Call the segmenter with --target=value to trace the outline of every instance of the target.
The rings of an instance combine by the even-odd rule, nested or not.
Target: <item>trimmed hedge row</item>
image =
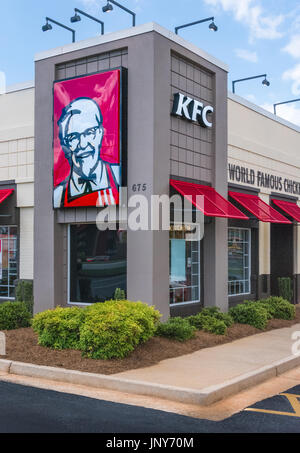
[[[77,308],[58,308],[41,313],[35,316],[32,322],[32,327],[38,335],[40,345],[56,349],[72,349],[81,350],[84,356],[96,359],[124,358],[140,344],[145,342],[155,335],[181,341],[186,341],[194,337],[197,330],[201,330],[218,335],[225,335],[229,327],[236,323],[247,324],[262,330],[266,328],[269,319],[278,319],[291,320],[295,318],[296,307],[286,300],[276,297],[271,297],[265,300],[253,302],[248,301],[231,309],[228,314],[221,313],[218,308],[206,308],[196,315],[185,318],[172,318],[166,323],[159,323],[160,313],[152,307],[140,302],[120,301],[116,300],[93,305],[83,309]],[[0,330],[11,330],[31,326],[31,316],[24,302],[7,302],[0,305]]]
[[[189,323],[188,319],[184,318],[176,317],[175,318],[171,318],[168,322],[159,324],[156,332],[156,336],[158,336],[176,340],[182,342],[186,341],[194,337],[197,329]]]
[[[230,327],[234,322],[231,316],[228,314],[221,313],[218,308],[206,308],[196,315],[185,318],[171,318],[166,324],[160,324],[155,335],[165,337],[179,341],[185,341],[194,337],[196,331],[202,330],[206,332],[218,335],[225,335],[228,327]]]
[[[290,302],[279,297],[270,297],[270,298],[255,302],[251,301],[247,301],[243,304],[238,305],[229,311],[230,314],[236,323],[247,324],[262,330],[266,328],[267,324],[270,319],[276,319],[291,320],[295,318],[296,312],[296,308]]]
[[[156,335],[180,341],[185,341],[194,337],[196,331],[203,331],[217,335],[226,335],[227,329],[235,323],[246,324],[257,328],[264,331],[270,319],[278,319],[291,320],[295,318],[296,310],[295,306],[288,301],[278,297],[271,297],[267,299],[259,301],[247,301],[231,309],[228,314],[224,314],[217,308],[206,308],[196,315],[185,318],[172,318],[167,323],[159,325]]]

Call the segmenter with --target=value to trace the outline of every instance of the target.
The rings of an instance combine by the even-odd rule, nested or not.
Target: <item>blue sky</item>
[[[137,13],[137,24],[154,21],[167,28],[173,30],[175,26],[214,15],[219,31],[214,33],[204,24],[180,31],[180,35],[228,64],[230,68],[229,79],[229,88],[231,88],[231,80],[266,73],[272,85],[268,89],[258,80],[237,84],[236,93],[259,105],[271,110],[273,103],[293,99],[300,98],[300,0],[118,0]],[[102,9],[107,0],[9,0],[1,1],[0,54],[0,70],[5,73],[7,85],[34,79],[34,68],[33,59],[35,53],[71,42],[71,33],[54,26],[52,31],[44,33],[40,30],[46,15],[71,26],[70,21],[74,6],[83,9],[105,20],[106,33],[128,28],[132,22],[129,15],[117,8],[111,14],[103,14]],[[73,25],[77,32],[77,41],[97,35],[99,31],[97,24],[83,18],[82,22]],[[284,118],[300,125],[300,102],[295,104],[278,108],[278,114]]]

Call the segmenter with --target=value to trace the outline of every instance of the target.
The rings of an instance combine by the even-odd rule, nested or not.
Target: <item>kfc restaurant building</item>
[[[300,264],[299,230],[300,214],[300,160],[297,155],[300,143],[300,129],[227,92],[227,66],[185,40],[154,23],[72,44],[36,56],[35,104],[34,253],[34,292],[36,313],[57,306],[83,305],[111,299],[116,288],[125,289],[129,300],[141,300],[155,305],[165,317],[196,313],[204,306],[217,306],[226,311],[229,306],[246,299],[262,297],[277,292],[277,277],[290,276],[294,282],[295,301],[299,302]],[[175,195],[188,202],[184,207],[192,219],[179,228],[175,221],[175,211],[171,208],[171,230],[144,228],[135,232],[124,220],[122,210],[129,203],[128,214],[133,211],[132,196],[143,195],[151,207],[152,196]],[[96,228],[96,220],[108,206],[117,212],[118,224],[116,230]],[[198,211],[205,234],[192,242],[188,237]],[[127,187],[126,197],[120,187]]]
[[[228,102],[229,122],[228,169],[229,199],[249,217],[248,221],[229,220],[229,275],[228,280],[229,302],[233,303],[245,299],[264,298],[270,294],[278,296],[278,277],[289,277],[293,283],[294,303],[300,303],[300,234],[299,226],[300,218],[300,167],[299,148],[300,128],[277,117],[233,94],[229,94]],[[237,252],[243,256],[244,278],[240,280],[237,276]],[[242,238],[238,249],[236,242],[238,238]]]
[[[15,284],[18,279],[33,280],[33,259],[34,239],[33,235],[34,223],[34,89],[33,82],[9,87],[6,94],[0,95],[0,302],[15,299]]]

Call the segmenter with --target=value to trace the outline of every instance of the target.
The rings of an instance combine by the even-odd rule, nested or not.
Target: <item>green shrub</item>
[[[88,313],[85,321],[80,330],[80,347],[84,356],[96,359],[104,359],[123,358],[133,351],[138,344],[143,329],[132,319],[126,313],[119,310],[114,310],[104,304],[102,310],[95,310]]]
[[[104,359],[123,358],[133,351],[138,344],[148,341],[154,334],[161,316],[159,312],[152,307],[140,302],[120,301],[110,301],[93,305],[86,310],[86,314],[85,321],[80,330],[80,348],[85,356],[96,359]]]
[[[30,327],[31,316],[24,302],[7,302],[0,305],[0,330],[13,330],[21,328],[25,328]]]
[[[296,307],[287,300],[282,299],[284,298],[278,297],[270,297],[264,301],[264,305],[271,307],[272,312],[275,319],[291,320],[295,319],[296,313]]]
[[[114,296],[114,300],[119,301],[124,301],[126,299],[126,295],[125,291],[119,288],[118,287],[115,291]]]
[[[192,326],[199,330],[204,330],[208,332],[217,334],[218,335],[222,335],[226,334],[227,328],[233,325],[234,321],[232,317],[228,314],[223,314],[216,306],[211,308],[206,308],[196,315],[186,318]],[[225,325],[225,330],[223,329]]]
[[[244,304],[245,305],[258,308],[259,309],[264,308],[262,309],[266,310],[268,319],[269,320],[273,319],[275,314],[275,308],[271,305],[267,303],[266,304],[266,300],[263,300],[259,301],[245,301]]]
[[[192,326],[188,320],[180,317],[172,318],[166,323],[162,323],[158,326],[156,334],[158,336],[176,340],[182,342],[189,340],[195,336],[196,328]]]
[[[224,321],[216,319],[217,318],[211,317],[206,317],[203,324],[203,330],[206,332],[211,333],[217,335],[225,335],[227,331],[227,327]]]
[[[201,311],[201,314],[206,316],[210,316],[220,321],[223,321],[227,327],[231,327],[234,323],[234,321],[232,317],[227,313],[222,313],[219,308],[215,307],[208,307],[210,308],[206,308]]]
[[[154,335],[161,315],[154,308],[140,302],[120,301],[107,301],[109,302],[92,305],[84,309],[76,308],[58,308],[41,313],[34,317],[32,325],[34,330],[38,335],[40,345],[57,349],[80,349],[85,356],[100,359],[122,358],[129,354],[137,345],[150,339]]]
[[[63,308],[59,307],[54,310],[50,310],[37,314],[32,321],[33,330],[38,334],[38,341],[41,346],[47,347],[60,350],[67,349],[79,349],[80,328],[84,321],[85,317],[85,310],[77,307],[71,308]]]
[[[25,302],[26,305],[29,312],[33,315],[33,304],[34,306],[33,297],[33,282],[31,281],[23,280],[19,280],[16,289],[15,299],[20,302]]]
[[[278,297],[272,297],[254,302],[248,301],[244,303],[249,306],[249,305],[264,308],[268,313],[268,319],[274,319],[272,318],[279,319],[290,320],[294,319],[296,314],[296,310],[295,306],[288,301],[282,298]]]
[[[263,330],[266,328],[270,316],[267,310],[262,306],[260,306],[256,303],[248,303],[244,304],[240,304],[230,310],[229,313],[232,317],[236,323],[245,324],[250,325],[258,329]]]
[[[202,313],[198,313],[197,315],[190,316],[186,318],[186,319],[192,327],[199,331],[203,330],[203,325],[207,317],[208,316],[203,316]]]
[[[292,282],[291,278],[278,278],[278,283],[279,293],[280,297],[287,301],[292,302],[293,296]]]
[[[126,316],[129,317],[137,323],[142,329],[139,340],[139,343],[143,343],[147,341],[152,337],[153,337],[156,331],[158,323],[161,317],[160,312],[153,307],[141,302],[133,302],[126,300],[114,300],[105,302],[105,304],[101,303],[90,306],[87,310],[89,312],[103,312],[103,305],[104,305],[114,311],[126,312]]]

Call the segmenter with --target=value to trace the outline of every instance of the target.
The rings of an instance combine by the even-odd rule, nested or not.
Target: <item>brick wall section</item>
[[[12,140],[0,142],[0,180],[13,180],[19,178],[34,178],[34,138],[25,138],[18,140]]]
[[[173,116],[171,119],[171,152],[170,173],[173,176],[211,183],[212,179],[213,158],[214,150],[214,136],[213,129],[207,129],[188,121]],[[180,92],[188,96],[210,105],[215,105],[214,92],[214,77],[211,73],[177,54],[173,53],[171,59],[171,98],[170,102],[172,111],[174,94]]]
[[[102,54],[73,61],[66,64],[57,65],[56,70],[56,76],[57,80],[61,80],[78,76],[81,76],[116,68],[122,66],[126,68],[128,67],[128,53],[127,49],[122,49],[114,51],[108,52]]]

